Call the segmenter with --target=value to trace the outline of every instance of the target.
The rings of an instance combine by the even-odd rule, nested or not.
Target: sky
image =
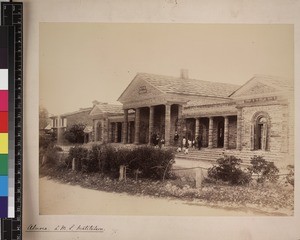
[[[81,23],[40,23],[39,64],[40,105],[46,108],[50,114],[61,114],[78,110],[79,108],[92,107],[92,101],[97,100],[101,102],[116,103],[119,97],[138,72],[142,72],[179,77],[181,69],[187,69],[190,78],[215,82],[222,82],[242,85],[256,74],[270,75],[290,79],[294,79],[294,45],[293,26],[274,24],[270,25],[262,24],[257,25],[243,24],[153,24]]]

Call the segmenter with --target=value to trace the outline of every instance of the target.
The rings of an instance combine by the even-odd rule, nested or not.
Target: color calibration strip
[[[23,70],[23,3],[8,1],[5,2],[1,1],[1,28],[7,31],[6,35],[8,52],[8,58],[2,61],[7,61],[8,71],[8,217],[4,218],[1,217],[1,240],[22,240],[22,176],[23,154]]]
[[[9,159],[8,155],[9,151],[9,129],[8,125],[9,119],[9,84],[8,69],[9,61],[8,54],[9,56],[8,40],[8,36],[9,36],[7,27],[1,27],[0,30],[0,217],[3,218],[8,217],[8,193],[9,187],[8,183],[9,175],[8,177],[9,167]]]

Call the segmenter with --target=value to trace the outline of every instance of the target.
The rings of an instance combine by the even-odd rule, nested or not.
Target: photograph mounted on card
[[[210,24],[132,23],[61,23],[41,22],[39,26],[39,170],[39,215],[101,215],[160,216],[294,216],[294,39],[293,26],[286,24]]]

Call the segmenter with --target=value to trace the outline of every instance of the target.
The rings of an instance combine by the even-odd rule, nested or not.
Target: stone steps
[[[176,158],[183,159],[193,160],[202,161],[215,161],[219,158],[223,156],[223,151],[222,151],[219,149],[212,151],[210,148],[208,152],[206,149],[196,150],[198,149],[189,149],[189,153],[187,154],[181,153],[183,152],[179,153],[176,154]]]
[[[224,154],[230,156],[234,156],[241,159],[244,165],[249,165],[250,163],[251,158],[256,155],[259,156],[263,156],[267,161],[271,161],[279,164],[285,162],[284,159],[284,154],[282,153],[278,153],[262,151],[254,151],[246,150],[240,151],[235,149],[227,150],[226,150],[219,148],[210,149],[206,148],[202,148],[201,150],[193,149],[189,149],[189,153],[185,154],[182,152],[176,154],[176,158],[179,159],[184,159],[198,161],[207,161],[214,162],[219,158],[224,156]]]

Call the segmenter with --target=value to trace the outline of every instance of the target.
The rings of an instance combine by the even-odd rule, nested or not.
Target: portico
[[[264,155],[268,159],[273,160],[280,159],[283,154],[292,154],[292,132],[289,115],[291,101],[285,96],[293,90],[281,79],[263,76],[255,76],[242,86],[189,79],[186,73],[179,78],[170,77],[152,74],[138,73],[118,99],[123,105],[113,105],[102,103],[96,104],[90,114],[93,118],[93,131],[94,141],[105,143],[142,144],[152,144],[154,135],[164,140],[166,146],[175,146],[174,137],[176,130],[179,135],[179,140],[175,143],[180,145],[183,137],[192,141],[200,138],[204,152],[211,154],[223,152],[227,154],[233,154],[242,158],[248,159],[256,154]]]
[[[154,134],[159,135],[160,139],[164,139],[166,145],[170,145],[172,142],[172,137],[179,128],[178,124],[178,120],[181,116],[180,111],[182,111],[182,105],[169,103],[164,104],[154,105],[144,107],[137,107],[133,109],[135,113],[134,118],[134,144],[151,144],[151,138]],[[123,139],[123,143],[128,143],[128,118],[125,113],[128,112],[128,109],[124,109],[124,116]]]

